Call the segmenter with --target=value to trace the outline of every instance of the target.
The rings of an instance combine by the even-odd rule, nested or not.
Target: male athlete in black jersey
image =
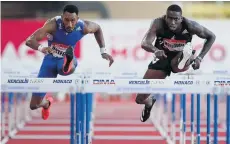
[[[144,75],[144,79],[165,79],[172,72],[176,73],[186,71],[189,67],[189,65],[193,62],[192,66],[194,70],[199,69],[201,61],[207,53],[211,47],[215,40],[215,34],[206,28],[194,21],[189,20],[182,16],[182,10],[177,4],[169,6],[165,15],[161,17],[154,20],[153,21],[142,42],[142,48],[148,52],[151,52],[155,54],[154,60],[149,64],[148,69]],[[141,121],[144,122],[150,117],[150,113],[156,99],[150,97],[149,98],[150,94],[137,94],[136,101],[137,104],[146,104],[142,112]],[[201,38],[206,40],[204,44],[203,48],[200,53],[196,58],[193,58],[194,51],[192,49],[191,43],[193,34]],[[152,44],[156,37],[155,46],[152,45]]]

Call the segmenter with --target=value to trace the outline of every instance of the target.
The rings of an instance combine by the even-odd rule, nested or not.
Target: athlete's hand
[[[198,58],[194,59],[192,66],[194,70],[196,70],[200,68],[201,59],[197,57]]]
[[[167,58],[167,56],[163,50],[158,50],[154,52],[154,53],[156,57],[156,58],[161,59]]]
[[[109,62],[109,68],[113,63],[114,61],[112,56],[106,53],[103,53],[102,56],[102,58],[107,60],[111,62]]]
[[[47,54],[51,54],[49,53],[53,54],[55,51],[50,47],[43,47],[41,51],[42,53]]]

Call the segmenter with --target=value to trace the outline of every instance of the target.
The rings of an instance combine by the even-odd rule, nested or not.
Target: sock
[[[150,108],[152,105],[153,101],[151,100],[154,99],[150,96],[146,99],[146,104],[144,105],[148,108]]]

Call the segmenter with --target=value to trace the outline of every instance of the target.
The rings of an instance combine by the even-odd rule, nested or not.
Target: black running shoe
[[[70,45],[69,48],[67,48],[64,58],[64,65],[63,70],[64,72],[68,72],[69,68],[70,65],[73,59],[73,49]]]
[[[151,107],[146,107],[146,105],[142,111],[142,114],[140,120],[143,122],[147,121],[149,119],[151,112],[151,110],[153,106],[156,101],[156,99],[152,98],[152,103]]]

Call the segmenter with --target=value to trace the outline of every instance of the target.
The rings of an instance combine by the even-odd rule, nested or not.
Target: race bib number
[[[61,44],[53,43],[51,44],[51,48],[56,52],[52,54],[54,55],[52,56],[57,57],[63,57],[65,55],[66,49],[69,47],[66,45]]]
[[[183,51],[183,49],[186,43],[186,40],[182,40],[168,39],[163,39],[163,46],[164,48],[169,50],[170,51]]]

